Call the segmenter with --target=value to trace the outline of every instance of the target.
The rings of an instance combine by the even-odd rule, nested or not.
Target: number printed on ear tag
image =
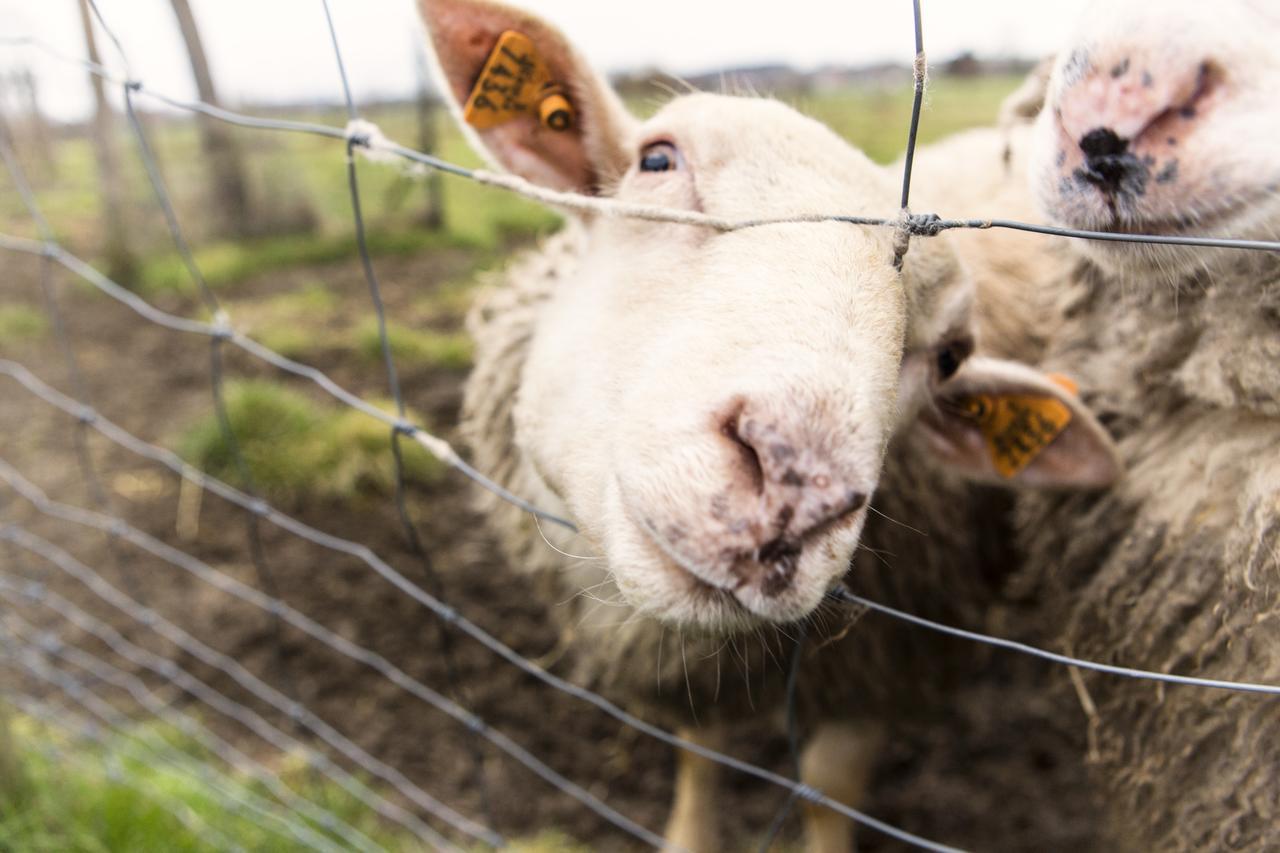
[[[529,116],[537,120],[541,119],[539,106],[544,99],[558,94],[559,89],[551,78],[550,71],[529,38],[517,31],[506,31],[500,36],[470,94],[464,108],[464,120],[477,130],[485,130],[522,116]]]
[[[985,394],[966,397],[958,401],[959,408],[966,416],[975,420],[987,444],[994,466],[999,474],[1006,479],[1014,477],[1035,459],[1071,423],[1072,413],[1068,406],[1055,398],[1029,395],[989,395]]]

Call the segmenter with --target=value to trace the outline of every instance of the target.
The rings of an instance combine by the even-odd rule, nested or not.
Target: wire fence
[[[10,387],[73,419],[76,461],[92,510],[54,500],[7,460],[0,460],[6,507],[22,504],[60,525],[94,531],[106,540],[105,558],[123,589],[107,581],[107,574],[14,521],[0,524],[0,540],[81,585],[94,599],[205,667],[216,670],[288,722],[278,724],[169,657],[150,650],[14,564],[0,572],[0,633],[6,650],[0,665],[44,687],[42,695],[6,689],[2,697],[23,712],[94,742],[125,743],[130,755],[157,762],[198,780],[235,813],[246,814],[288,843],[319,850],[378,850],[381,845],[324,806],[302,795],[196,715],[179,711],[156,691],[163,684],[283,753],[302,755],[309,766],[376,813],[434,849],[457,850],[460,843],[502,847],[485,790],[482,740],[636,841],[661,849],[662,837],[563,774],[473,712],[457,673],[456,640],[469,640],[545,685],[605,714],[640,734],[772,785],[788,795],[762,845],[767,850],[796,801],[826,806],[866,827],[923,850],[955,849],[876,819],[791,778],[674,735],[528,659],[452,607],[408,508],[401,439],[412,440],[459,473],[539,519],[574,530],[574,523],[511,493],[468,464],[448,443],[409,419],[388,331],[386,310],[366,235],[356,155],[378,162],[403,161],[507,191],[564,210],[682,224],[728,231],[785,223],[834,221],[894,229],[896,260],[900,263],[912,239],[956,229],[1004,228],[1079,238],[1280,252],[1280,242],[1082,231],[1001,219],[961,220],[910,211],[911,175],[925,85],[926,58],[919,2],[915,0],[914,94],[899,212],[883,217],[824,213],[778,219],[737,220],[540,188],[514,176],[467,168],[393,142],[362,116],[351,94],[336,29],[326,0],[320,2],[332,41],[349,123],[344,127],[252,116],[159,93],[133,77],[127,55],[93,0],[91,12],[119,55],[124,75],[26,38],[0,38],[1,45],[34,47],[120,86],[132,135],[173,244],[211,317],[209,323],[165,312],[103,274],[59,243],[14,152],[0,134],[0,156],[38,233],[38,240],[0,234],[0,249],[38,256],[42,297],[72,394],[58,391],[22,364],[0,358],[0,370]],[[139,96],[240,127],[329,137],[343,143],[356,246],[373,310],[393,411],[387,411],[346,389],[320,370],[275,352],[236,329],[196,263],[134,100]],[[415,581],[363,544],[317,529],[269,504],[259,493],[227,412],[223,350],[227,345],[314,386],[388,428],[395,465],[394,503],[405,544],[417,564]],[[221,481],[110,421],[97,410],[51,282],[56,265],[159,327],[209,340],[209,387],[219,429],[232,457],[239,484]],[[382,677],[410,697],[451,718],[472,747],[474,785],[481,795],[481,817],[462,815],[397,769],[363,749],[302,702],[282,648],[285,626]],[[416,679],[385,657],[284,603],[260,526],[268,525],[328,551],[356,559],[433,616],[446,675],[443,693]],[[173,472],[184,482],[242,508],[253,585],[131,525],[113,505],[87,440],[90,433]],[[128,554],[141,551],[268,616],[274,649],[269,680],[203,642],[150,606]],[[839,588],[828,597],[930,630],[1067,665],[1121,676],[1191,686],[1280,696],[1280,686],[1215,680],[1100,664],[926,620]],[[131,717],[99,695],[107,687],[129,698],[135,707],[196,739],[211,760],[195,761],[169,745],[142,742],[131,734]],[[238,843],[169,801],[164,791],[143,791],[221,849],[241,849]],[[787,683],[788,733],[796,765],[795,685],[799,645]],[[72,630],[95,638],[131,671],[72,642]],[[262,784],[263,793],[248,796],[230,781],[230,774],[244,774]],[[49,617],[36,625],[32,612]]]

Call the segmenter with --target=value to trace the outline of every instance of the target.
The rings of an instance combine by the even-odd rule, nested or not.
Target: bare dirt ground
[[[1090,800],[1061,757],[1076,754],[1079,719],[1053,721],[1047,697],[1026,691],[1012,701],[993,683],[957,696],[950,723],[931,731],[891,736],[867,811],[926,836],[977,849],[1062,850],[1088,847]],[[472,762],[476,741],[467,731],[375,674],[287,628],[282,639],[286,682],[313,711],[442,800],[484,821],[483,788],[496,830],[514,838],[555,827],[596,850],[634,849],[634,842],[494,749],[482,745],[484,786],[475,785]],[[554,767],[642,824],[660,830],[669,804],[672,752],[580,703],[526,677],[464,637],[453,642],[462,694],[469,707]],[[180,427],[210,413],[208,341],[162,329],[57,273],[70,331],[95,403],[106,416],[151,442],[170,443]],[[338,632],[384,655],[414,677],[445,692],[450,688],[433,616],[358,562],[312,546],[265,523],[261,528],[268,563],[284,600]],[[537,660],[554,652],[558,639],[528,583],[503,564],[480,519],[468,506],[466,482],[452,475],[439,485],[411,489],[413,513],[452,605],[522,654]],[[179,484],[168,472],[95,437],[90,446],[116,511],[133,524],[248,582],[256,582],[248,559],[245,513],[211,496],[204,496],[195,538],[181,538],[176,530]],[[274,673],[274,631],[268,617],[124,545],[118,551],[144,602],[266,678]],[[72,443],[75,424],[7,379],[0,379],[0,453],[58,500],[91,506]],[[406,546],[391,500],[336,503],[311,500],[283,508],[313,526],[365,544],[419,583],[422,571]],[[0,515],[50,539],[123,586],[101,534],[43,518],[8,490],[0,487]],[[461,252],[377,260],[392,316],[406,300],[459,274],[472,260]],[[783,798],[779,789],[729,773],[723,813],[734,834],[726,848],[749,849]],[[265,293],[319,278],[355,313],[368,314],[366,284],[354,260],[241,282],[231,293]],[[455,424],[463,371],[408,371],[401,376],[409,405],[438,425]],[[0,551],[6,570],[45,580],[146,646],[173,652],[38,559],[11,549]],[[383,373],[343,352],[321,350],[306,359],[364,397],[387,394]],[[790,762],[773,720],[763,720],[734,740],[730,751],[785,773]],[[57,344],[48,336],[35,342],[0,347],[0,356],[17,359],[51,384],[69,391]],[[7,255],[0,276],[0,299],[38,305],[38,259]],[[227,678],[185,657],[178,660],[237,699],[263,709]],[[272,376],[267,368],[231,352],[227,367],[230,376]],[[1065,792],[1052,813],[1033,810],[1038,786]],[[247,734],[207,713],[219,730],[252,746]],[[900,849],[864,830],[864,850]],[[175,299],[160,304],[178,313],[195,313],[195,301]],[[794,844],[799,824],[793,816],[784,835]],[[1008,679],[1023,678],[1023,667],[1006,663]],[[1027,738],[1046,745],[1042,750],[1020,748]]]

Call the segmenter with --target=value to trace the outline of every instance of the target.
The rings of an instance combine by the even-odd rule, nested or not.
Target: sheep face
[[[513,409],[514,443],[525,465],[606,557],[611,581],[633,609],[663,621],[718,632],[801,618],[813,610],[850,564],[890,440],[903,425],[920,423],[959,467],[988,465],[976,425],[938,399],[972,381],[991,393],[1030,382],[1047,396],[1068,397],[1043,380],[961,367],[970,351],[970,284],[942,241],[916,240],[901,271],[895,268],[891,231],[836,222],[768,225],[733,231],[598,215],[582,223],[583,245],[538,305]],[[892,178],[822,125],[774,101],[698,94],[677,98],[646,123],[637,121],[558,33],[524,13],[477,0],[424,0],[423,7],[445,81],[478,148],[499,165],[540,184],[739,221],[828,211],[878,216],[897,208]],[[524,57],[543,67],[572,107],[572,119],[556,129],[519,110],[493,125],[464,111],[511,30],[527,38]],[[1103,446],[1099,465],[1078,467],[1087,480],[1115,476],[1110,451]],[[1054,469],[1055,452],[1047,452],[1020,477]],[[1071,457],[1082,445],[1067,438],[1053,443]],[[1078,435],[1096,436],[1082,416]]]
[[[1158,4],[1108,0],[1081,17],[1081,27],[1058,57],[1038,125],[1031,173],[1042,207],[1051,219],[1071,227],[1118,232],[1273,239],[1280,216],[1280,159],[1274,141],[1277,117],[1275,93],[1280,85],[1280,10],[1268,0],[1227,0],[1215,3],[1180,0]],[[1160,271],[1174,276],[1223,256],[1202,250],[1098,241],[1082,244],[1082,250],[1111,272]]]
[[[715,626],[744,624],[755,618],[787,621],[808,614],[849,564],[895,423],[903,353],[908,337],[941,344],[945,333],[967,334],[967,287],[954,265],[938,272],[937,288],[909,296],[907,282],[893,269],[890,234],[836,223],[771,226],[724,234],[678,225],[610,219],[593,222],[578,273],[555,292],[540,317],[516,408],[517,440],[537,469],[607,555],[618,587],[630,603],[667,620]],[[744,219],[826,209],[893,210],[892,191],[874,166],[817,123],[771,101],[698,95],[677,100],[631,135],[632,163],[610,191],[614,197]],[[908,304],[924,300],[947,316],[909,336]]]

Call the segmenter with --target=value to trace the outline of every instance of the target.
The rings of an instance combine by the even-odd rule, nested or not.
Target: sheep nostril
[[[835,507],[829,508],[825,514],[799,534],[804,538],[812,538],[823,534],[838,526],[847,519],[853,516],[867,504],[868,500],[867,494],[856,491],[849,491],[846,495],[844,501]]]
[[[1078,144],[1085,157],[1084,167],[1078,171],[1079,178],[1113,195],[1125,187],[1125,181],[1140,171],[1141,165],[1135,156],[1129,152],[1129,141],[1118,136],[1111,128],[1099,127],[1088,132],[1080,139]]]
[[[758,452],[742,434],[742,414],[740,410],[731,415],[722,423],[721,432],[738,448],[741,465],[741,469],[745,472],[757,494],[762,494],[764,490],[764,471]]]
[[[802,550],[801,543],[780,536],[768,542],[759,549],[757,561],[760,568],[755,579],[756,584],[763,595],[772,598],[777,596],[790,587],[796,574]]]
[[[1103,127],[1098,127],[1085,134],[1079,141],[1079,146],[1087,158],[1091,159],[1124,154],[1128,147],[1128,141],[1120,137],[1111,129]]]
[[[802,547],[799,542],[791,541],[779,536],[761,546],[758,553],[758,558],[761,563],[788,564],[793,563],[800,555]]]

